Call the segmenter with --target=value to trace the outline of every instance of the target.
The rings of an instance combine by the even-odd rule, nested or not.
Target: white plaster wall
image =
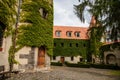
[[[71,57],[64,57],[65,61],[72,63],[76,63],[80,62],[80,58],[83,58],[81,56],[77,56],[73,58],[75,59],[72,61],[71,62]],[[54,59],[53,61],[53,57],[51,61],[52,62],[56,62],[60,61],[61,57],[62,56],[57,56],[55,61]]]
[[[50,56],[48,56],[47,52],[45,55],[45,67],[48,69],[50,69]]]
[[[5,67],[5,71],[8,71],[9,69],[9,65],[8,60],[9,50],[12,43],[11,40],[11,36],[7,36],[9,37],[3,39],[3,43],[2,47],[3,49],[1,53],[0,51],[0,57],[1,61],[0,59],[0,65],[4,65]]]
[[[5,64],[5,59],[6,61],[5,54],[4,52],[0,52],[0,66],[6,65]]]
[[[72,63],[76,63],[80,62],[80,58],[82,57],[79,56],[74,56],[74,58],[72,62],[71,57],[65,57],[65,61]]]
[[[15,54],[15,58],[19,63],[20,64],[15,64],[14,67],[15,70],[18,69],[18,65],[21,64],[23,65],[28,63],[28,59],[20,59],[19,56],[21,54],[29,54],[29,52],[31,49],[31,47],[24,47],[21,49],[16,53]]]
[[[58,56],[57,55],[56,60],[52,60],[54,59],[52,58],[51,62],[56,62],[60,61],[60,56]]]
[[[34,65],[34,69],[38,68],[37,67],[38,57],[38,48],[35,48],[35,52],[34,56],[35,54],[34,61],[35,61]]]

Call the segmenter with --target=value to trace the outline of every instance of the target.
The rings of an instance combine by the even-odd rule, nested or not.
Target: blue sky
[[[81,22],[77,16],[76,16],[74,12],[74,8],[73,5],[75,5],[79,4],[78,0],[53,0],[54,2],[54,25],[69,26],[74,26],[79,27],[77,26],[84,27],[88,27],[89,25],[90,16],[86,14],[86,17],[87,19],[85,23],[81,23]]]

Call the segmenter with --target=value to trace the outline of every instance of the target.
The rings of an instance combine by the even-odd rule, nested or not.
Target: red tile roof
[[[70,26],[54,26],[53,29],[53,38],[57,38],[70,39],[88,39],[87,32],[88,28],[84,27],[80,27]],[[67,31],[71,31],[72,32],[72,36],[71,37],[67,37],[66,34]],[[57,37],[55,33],[57,32],[55,31],[61,31],[61,36],[59,37]],[[75,32],[80,32],[80,37],[76,37],[75,34]]]

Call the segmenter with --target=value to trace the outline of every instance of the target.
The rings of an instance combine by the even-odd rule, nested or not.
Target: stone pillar
[[[45,67],[48,69],[50,69],[50,56],[48,56],[47,52],[45,55]]]

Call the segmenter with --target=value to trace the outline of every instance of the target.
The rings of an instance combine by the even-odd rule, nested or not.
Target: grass
[[[109,71],[109,74],[113,75],[120,76],[120,70],[112,70],[114,71]]]

